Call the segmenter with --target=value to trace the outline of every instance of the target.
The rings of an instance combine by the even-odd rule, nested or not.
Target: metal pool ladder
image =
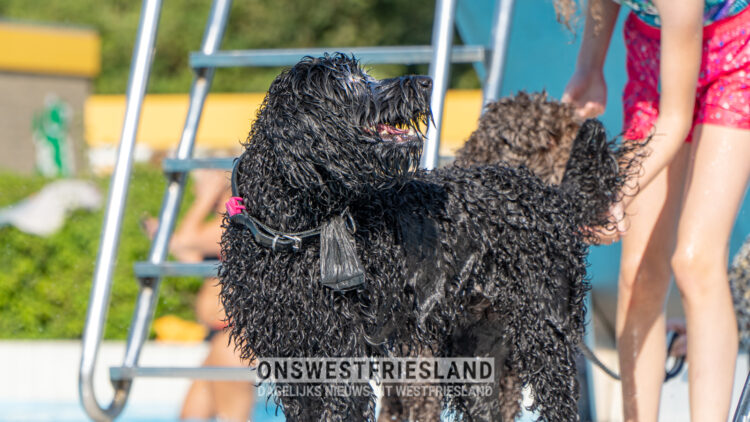
[[[485,69],[487,76],[484,82],[484,103],[496,99],[499,93],[514,0],[495,0],[491,37],[488,43],[481,45],[453,45],[454,20],[457,0],[437,0],[431,46],[410,46],[224,51],[219,50],[231,7],[231,0],[213,0],[200,51],[190,53],[189,62],[195,73],[190,92],[187,116],[174,158],[164,160],[163,166],[167,181],[159,217],[160,224],[152,242],[147,261],[135,263],[134,272],[140,286],[122,365],[110,369],[110,379],[115,392],[112,401],[103,405],[96,399],[93,378],[99,348],[104,330],[132,164],[137,129],[152,62],[162,0],[143,0],[139,26],[130,71],[125,115],[116,162],[112,176],[82,343],[82,352],[79,376],[79,393],[81,402],[88,416],[97,421],[111,421],[119,415],[127,401],[134,377],[177,377],[232,380],[251,379],[250,370],[239,368],[138,367],[139,354],[148,335],[158,296],[160,281],[162,276],[216,276],[218,261],[193,264],[166,261],[169,243],[183,195],[187,172],[197,168],[231,169],[232,158],[208,159],[192,159],[195,138],[205,100],[210,88],[215,68],[242,66],[286,66],[294,64],[304,55],[321,55],[325,52],[341,51],[354,54],[365,63],[429,64],[434,86],[432,104],[436,126],[429,129],[422,165],[430,170],[438,165],[439,136],[450,63],[472,63]]]

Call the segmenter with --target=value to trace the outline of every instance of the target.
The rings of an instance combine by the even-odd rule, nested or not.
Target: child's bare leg
[[[616,324],[616,329],[622,381],[623,408],[625,421],[657,421],[660,391],[664,377],[665,347],[665,323],[663,311],[671,274],[669,260],[674,247],[676,234],[676,223],[682,195],[689,149],[685,146],[678,154],[672,164],[638,195],[628,207],[627,212],[631,217],[627,233],[623,238]]]
[[[189,228],[182,226],[176,231],[170,243],[170,252],[179,260],[185,262],[197,262],[209,257],[214,258],[220,254],[220,242],[222,230],[221,225],[221,217],[217,217],[207,222],[203,222],[199,225]]]
[[[221,291],[217,278],[206,278],[197,295],[195,308],[197,320],[212,329],[216,329],[224,327],[226,318],[223,307],[221,303],[219,295]]]
[[[209,420],[213,418],[216,413],[214,406],[213,394],[210,381],[202,380],[196,380],[191,385],[185,397],[180,414],[180,420]]]
[[[216,411],[215,416],[218,420],[238,422],[243,422],[248,420],[254,404],[254,388],[252,383],[248,381],[212,381],[213,400]],[[227,331],[221,331],[214,336],[211,343],[211,350],[205,362],[205,366],[222,366],[241,367],[250,373],[249,362],[242,361],[235,349],[234,344],[229,343],[229,335]]]
[[[750,177],[750,131],[707,125],[696,128],[696,140],[691,147],[691,164],[689,180],[679,224],[676,250],[672,259],[672,266],[678,286],[681,292],[687,320],[691,419],[697,421],[722,421],[727,419],[730,404],[738,343],[735,316],[727,278],[728,240]]]
[[[207,420],[215,418],[222,421],[243,422],[248,420],[254,404],[254,388],[251,382],[197,380],[192,384],[184,401],[180,416],[181,420]],[[213,366],[242,367],[250,371],[248,364],[240,359],[231,344],[228,345],[228,334],[225,330],[216,334],[211,342],[209,353],[202,366]]]
[[[184,402],[181,414],[181,419],[209,419],[217,417],[221,420],[236,421],[245,421],[253,407],[254,399],[253,385],[247,382],[212,381],[198,380],[192,384]],[[215,278],[210,278],[205,280],[196,300],[196,313],[198,320],[213,329],[220,329],[224,322],[225,315],[218,296],[220,289]],[[241,360],[234,349],[234,345],[229,343],[228,332],[224,331],[218,331],[211,340],[209,353],[202,366],[230,366],[245,367],[249,371],[248,363]]]
[[[219,170],[196,170],[194,173],[194,182],[195,199],[186,213],[175,233],[178,234],[182,231],[189,233],[194,232],[205,223],[206,218],[214,213],[217,205],[223,197],[228,196],[229,182],[229,173]]]

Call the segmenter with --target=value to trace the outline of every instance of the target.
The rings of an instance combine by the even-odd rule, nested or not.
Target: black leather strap
[[[685,356],[679,356],[674,358],[674,362],[671,368],[666,369],[665,382],[679,375],[683,368],[685,359]],[[668,345],[667,350],[667,358],[670,355],[676,341],[680,336],[677,332],[673,331],[669,331],[667,335],[667,341]]]
[[[237,197],[241,196],[240,195],[238,190],[237,179],[238,170],[239,164],[239,158],[235,158],[233,164],[233,166],[231,176],[231,186],[232,196]]]
[[[257,243],[274,251],[298,251],[303,247],[307,245],[317,238],[320,233],[319,229],[296,233],[284,233],[272,230],[244,212],[230,217],[230,219],[233,223],[240,224],[248,228],[255,239]]]

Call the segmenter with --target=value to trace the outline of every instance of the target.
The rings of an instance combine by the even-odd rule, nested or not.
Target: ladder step
[[[174,173],[187,172],[196,169],[204,168],[209,169],[218,169],[231,171],[235,158],[236,157],[219,157],[217,158],[185,159],[180,159],[170,158],[164,159],[162,164],[163,170],[167,173]],[[450,156],[439,156],[439,162],[441,166],[452,162],[454,157]]]
[[[141,278],[171,276],[188,276],[211,277],[217,277],[219,260],[211,260],[198,263],[166,262],[159,264],[154,264],[148,261],[136,262],[134,265],[134,271],[136,276]]]
[[[131,380],[137,377],[160,378],[182,378],[212,380],[237,381],[247,381],[256,382],[257,378],[254,370],[248,367],[217,367],[110,367],[110,378],[115,381],[122,380]]]
[[[325,53],[329,53],[338,51],[353,54],[364,63],[393,64],[421,64],[428,63],[432,60],[433,52],[433,46],[354,47],[305,48],[299,49],[278,49],[232,50],[220,51],[210,54],[206,54],[199,52],[191,52],[189,60],[191,68],[230,67],[239,67],[256,66],[260,67],[287,66],[295,64],[304,56],[321,56]],[[461,45],[452,47],[451,62],[456,63],[466,63],[483,62],[488,51],[486,47],[481,45]]]
[[[218,158],[185,159],[168,158],[163,160],[163,164],[162,165],[165,172],[172,173],[186,172],[195,169],[203,168],[210,169],[216,169],[231,170],[232,168],[235,157],[222,157]]]

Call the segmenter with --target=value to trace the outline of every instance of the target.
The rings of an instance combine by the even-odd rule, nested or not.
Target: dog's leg
[[[530,360],[526,362],[525,367],[530,369],[534,372],[527,375],[527,382],[532,386],[534,401],[534,406],[539,412],[541,420],[552,422],[563,422],[578,421],[577,403],[579,392],[575,359],[576,353],[576,344],[579,336],[571,335],[562,335],[559,331],[548,328],[533,332],[532,346],[535,350],[534,356],[530,356]]]
[[[521,383],[513,368],[507,366],[508,352],[507,340],[504,335],[506,328],[505,324],[497,314],[484,312],[473,315],[478,321],[462,329],[452,339],[452,352],[455,356],[466,357],[489,357],[494,359],[494,378],[490,395],[470,395],[466,397],[455,398],[459,409],[463,408],[467,420],[478,421],[489,420],[494,421],[513,422],[520,412],[521,392]],[[477,385],[466,384],[467,389]],[[482,305],[486,306],[487,302],[483,301]]]
[[[507,372],[503,378],[499,382],[498,388],[493,397],[497,398],[499,405],[499,410],[501,417],[501,421],[514,422],[521,411],[522,391],[522,385],[518,376],[512,372]]]
[[[442,403],[440,398],[432,396],[406,397],[399,396],[394,392],[389,395],[383,397],[381,410],[377,422],[439,422],[442,409]]]
[[[395,392],[389,393],[385,389],[381,401],[381,407],[378,419],[378,422],[401,422],[407,420],[408,414],[405,410],[406,406],[403,399],[397,394]]]
[[[395,388],[384,390],[378,422],[439,422],[442,409],[442,398],[434,396],[405,396],[399,395]],[[424,349],[417,355],[420,357],[430,358],[434,356],[429,349]],[[404,353],[400,355],[417,356],[415,353],[408,354]],[[406,347],[401,350],[405,352]]]
[[[291,391],[295,394],[284,395],[280,399],[286,420],[290,422],[329,422],[374,421],[376,396],[368,384],[356,384],[351,387],[358,389],[356,394],[345,390],[336,390],[342,386],[333,384],[287,384],[279,386],[280,391]]]

